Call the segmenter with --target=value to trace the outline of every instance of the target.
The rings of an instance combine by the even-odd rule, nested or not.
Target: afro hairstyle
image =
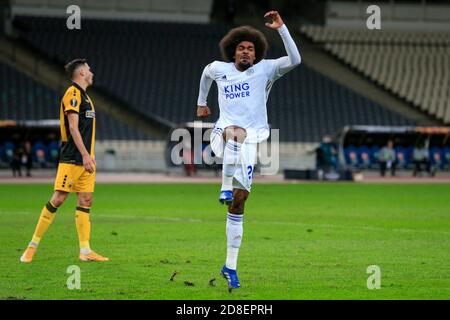
[[[230,62],[234,61],[235,51],[238,44],[244,41],[248,41],[253,43],[255,47],[255,64],[265,58],[267,52],[268,46],[267,40],[264,34],[260,31],[250,26],[241,26],[232,29],[223,37],[219,44],[220,49],[222,57],[226,62]]]

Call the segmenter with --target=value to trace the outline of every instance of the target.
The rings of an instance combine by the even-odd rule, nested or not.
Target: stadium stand
[[[100,17],[105,15],[112,19],[122,17],[137,18],[141,20],[176,21],[197,22],[208,23],[213,0],[117,0],[113,1],[107,0],[79,0],[75,1],[69,0],[10,0],[15,14],[34,14],[39,15],[43,12],[51,15],[66,11],[67,7],[72,5],[76,5],[83,9],[83,15],[90,16]]]
[[[426,32],[371,30],[358,30],[340,29],[315,26],[303,26],[300,31],[316,42],[324,45],[325,49],[339,59],[400,98],[426,113],[447,124],[450,123],[450,32]]]
[[[230,27],[219,25],[215,25],[121,21],[112,21],[93,19],[84,19],[82,31],[70,31],[65,28],[65,20],[60,18],[41,18],[16,15],[15,24],[23,39],[40,51],[62,63],[79,56],[87,57],[95,72],[96,84],[114,95],[123,99],[138,111],[159,116],[176,123],[192,121],[195,117],[195,105],[197,97],[199,77],[205,65],[215,59],[219,59],[218,43]],[[282,128],[279,140],[287,142],[291,141],[312,142],[319,141],[323,135],[334,133],[347,124],[390,125],[414,125],[411,121],[400,115],[384,108],[378,103],[371,101],[302,64],[295,72],[288,73],[282,83],[274,85],[268,105],[269,120],[273,128]],[[215,116],[219,113],[214,88],[209,102]],[[279,48],[271,48],[270,53],[273,58],[286,54]]]
[[[59,119],[59,114],[60,94],[40,84],[31,78],[24,74],[3,63],[0,63],[0,120],[32,120]],[[137,140],[152,139],[148,135],[138,132],[133,128],[126,125],[105,114],[97,113],[97,140]]]
[[[432,175],[441,170],[447,170],[450,166],[450,144],[448,138],[450,130],[448,127],[378,127],[353,126],[343,129],[338,138],[342,152],[340,159],[340,163],[354,170],[380,169],[380,156],[382,156],[382,148],[388,144],[388,141],[392,141],[395,154],[395,159],[396,169],[403,170],[408,170],[415,169],[416,165],[416,149],[426,149],[420,151],[420,158],[426,156],[425,162],[429,161],[430,171]]]

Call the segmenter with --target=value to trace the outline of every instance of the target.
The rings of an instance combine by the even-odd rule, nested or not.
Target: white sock
[[[234,214],[228,213],[227,216],[226,230],[227,242],[227,248],[226,267],[230,269],[237,270],[237,262],[239,250],[241,244],[243,233],[243,215]]]
[[[223,158],[222,179],[222,185],[221,190],[233,190],[232,184],[234,175],[238,167],[240,156],[241,146],[242,144],[238,142],[229,139],[225,145]]]

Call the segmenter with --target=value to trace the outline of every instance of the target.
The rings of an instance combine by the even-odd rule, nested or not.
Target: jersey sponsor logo
[[[76,107],[78,104],[78,103],[77,99],[72,99],[70,100],[70,104],[72,107]]]
[[[86,118],[95,118],[95,111],[88,111],[90,110],[86,111]]]
[[[250,88],[249,83],[245,82],[246,83],[235,84],[224,86],[225,98],[227,99],[231,99],[249,97],[250,95]]]

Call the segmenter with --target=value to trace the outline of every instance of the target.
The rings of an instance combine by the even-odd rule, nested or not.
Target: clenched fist
[[[197,106],[197,117],[201,118],[205,118],[212,114],[208,106]]]
[[[278,11],[269,11],[263,16],[266,18],[272,20],[272,21],[270,24],[269,22],[265,23],[266,27],[273,29],[277,29],[283,25],[284,23],[279,14]]]

